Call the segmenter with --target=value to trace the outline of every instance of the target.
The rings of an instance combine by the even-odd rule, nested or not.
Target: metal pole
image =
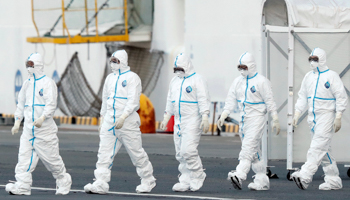
[[[85,16],[86,24],[86,28],[87,36],[89,34],[88,27],[88,17],[87,4],[87,0],[85,0]]]
[[[96,37],[98,37],[98,16],[96,15],[95,19],[96,33]],[[98,11],[97,4],[97,0],[95,0],[95,13],[99,12]]]
[[[65,24],[64,26],[65,22],[64,9],[65,11],[64,7],[65,9],[64,4],[64,0],[60,1],[62,2],[62,26],[63,36],[65,36],[65,32],[64,28],[65,30]]]
[[[294,103],[293,99],[294,73],[294,36],[293,38],[294,27],[291,15],[288,11],[289,32],[288,33],[288,103],[287,107],[288,111],[287,118],[287,169],[292,171],[293,167],[293,128],[292,124],[293,116],[293,109]]]
[[[217,102],[214,102],[213,116],[212,127],[212,135],[214,135],[214,134],[215,124],[214,126],[215,122],[215,118],[216,108]]]
[[[128,20],[127,5],[127,0],[124,0],[124,13],[125,29],[125,37],[126,35],[125,41],[129,41],[128,30]]]
[[[31,0],[32,14],[32,20],[36,30],[38,38],[40,36],[39,33],[37,26],[35,22],[34,15],[34,2],[33,1],[35,0]]]

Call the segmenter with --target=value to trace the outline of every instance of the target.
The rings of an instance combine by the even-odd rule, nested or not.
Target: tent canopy
[[[263,13],[265,17],[265,24],[275,26],[288,26],[288,23],[290,23],[296,27],[313,28],[340,29],[350,29],[350,0],[263,0],[262,5]],[[291,22],[288,21],[288,13],[291,17]]]

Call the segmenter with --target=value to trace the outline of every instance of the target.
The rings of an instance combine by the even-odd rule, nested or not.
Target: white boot
[[[291,177],[298,187],[299,188],[303,190],[307,189],[308,185],[301,176],[300,171],[298,171],[294,172],[291,176]]]
[[[96,180],[93,184],[89,183],[88,184],[84,186],[84,190],[86,193],[93,194],[105,194],[109,191],[109,187],[108,183],[105,182],[100,180]]]
[[[72,180],[70,174],[66,173],[65,174],[56,179],[56,195],[67,195],[69,192],[71,188]]]
[[[204,171],[200,176],[199,178],[192,179],[190,183],[190,190],[192,191],[196,191],[200,189],[203,185],[204,182],[206,178],[206,174]]]
[[[173,186],[172,190],[176,192],[184,192],[190,190],[190,186],[189,184],[179,183],[181,182],[177,183]]]
[[[342,188],[343,187],[335,187],[330,184],[326,182],[324,184],[323,182],[320,186],[319,184],[319,190],[338,190]]]
[[[248,186],[249,189],[254,190],[269,190],[270,185],[269,180],[269,179],[265,173],[259,173],[255,175],[254,182],[250,183]]]
[[[150,180],[146,180],[142,179],[141,182],[141,184],[136,187],[136,192],[139,193],[147,193],[151,192],[151,191],[156,185],[155,179],[156,180],[154,177]]]
[[[13,183],[8,183],[5,188],[5,191],[12,195],[31,195],[31,186],[28,184],[21,183],[17,182]]]

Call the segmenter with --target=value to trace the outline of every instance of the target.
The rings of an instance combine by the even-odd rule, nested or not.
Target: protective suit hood
[[[238,61],[238,65],[246,65],[248,67],[248,78],[250,78],[254,76],[257,72],[255,60],[252,54],[248,52],[245,52],[245,53],[241,55]],[[246,78],[247,78],[247,77],[243,77]]]
[[[319,71],[322,72],[328,69],[327,65],[326,64],[326,53],[323,49],[319,48],[316,48],[311,52],[310,56],[317,56],[319,59],[318,63],[320,64],[318,66],[314,71],[317,72],[317,68],[318,68]]]
[[[182,53],[180,53],[175,59],[174,64],[174,68],[178,67],[182,67],[185,71],[185,77],[187,77],[193,74],[195,71],[190,59],[186,54]]]
[[[124,50],[118,50],[113,53],[111,57],[114,57],[120,60],[120,63],[117,68],[112,68],[113,73],[115,73],[120,70],[121,73],[126,71],[130,70],[130,67],[128,65],[128,56],[127,52],[123,49]]]
[[[26,62],[31,61],[34,63],[34,67],[32,71],[33,72],[28,72],[28,73],[30,77],[33,77],[33,73],[35,76],[35,78],[39,78],[43,76],[44,74],[44,65],[42,60],[42,56],[38,53],[32,53],[28,58]]]

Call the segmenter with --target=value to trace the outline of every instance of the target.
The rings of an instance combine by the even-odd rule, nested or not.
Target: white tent
[[[293,171],[293,160],[299,162],[305,161],[307,151],[310,143],[309,128],[305,119],[308,111],[305,111],[299,122],[300,124],[297,129],[293,129],[292,122],[294,107],[301,82],[307,71],[309,71],[307,60],[309,54],[313,48],[318,47],[325,49],[328,55],[328,66],[333,70],[339,73],[343,81],[348,94],[350,94],[346,87],[350,84],[347,72],[350,68],[350,57],[348,53],[350,50],[350,1],[338,0],[263,0],[262,5],[263,57],[265,61],[266,76],[271,79],[282,124],[282,129],[286,130],[287,134],[286,152],[287,154],[287,170]],[[346,133],[350,126],[348,124],[350,117],[349,104],[347,110],[344,114],[343,121],[343,125],[342,130],[333,136],[333,153],[338,161],[345,162],[350,161],[350,156],[346,152],[350,152],[350,147],[347,142],[350,141],[350,135]],[[276,155],[272,150],[274,143],[279,142],[275,140],[268,133],[268,137],[264,137],[263,144],[263,153],[273,159]]]

